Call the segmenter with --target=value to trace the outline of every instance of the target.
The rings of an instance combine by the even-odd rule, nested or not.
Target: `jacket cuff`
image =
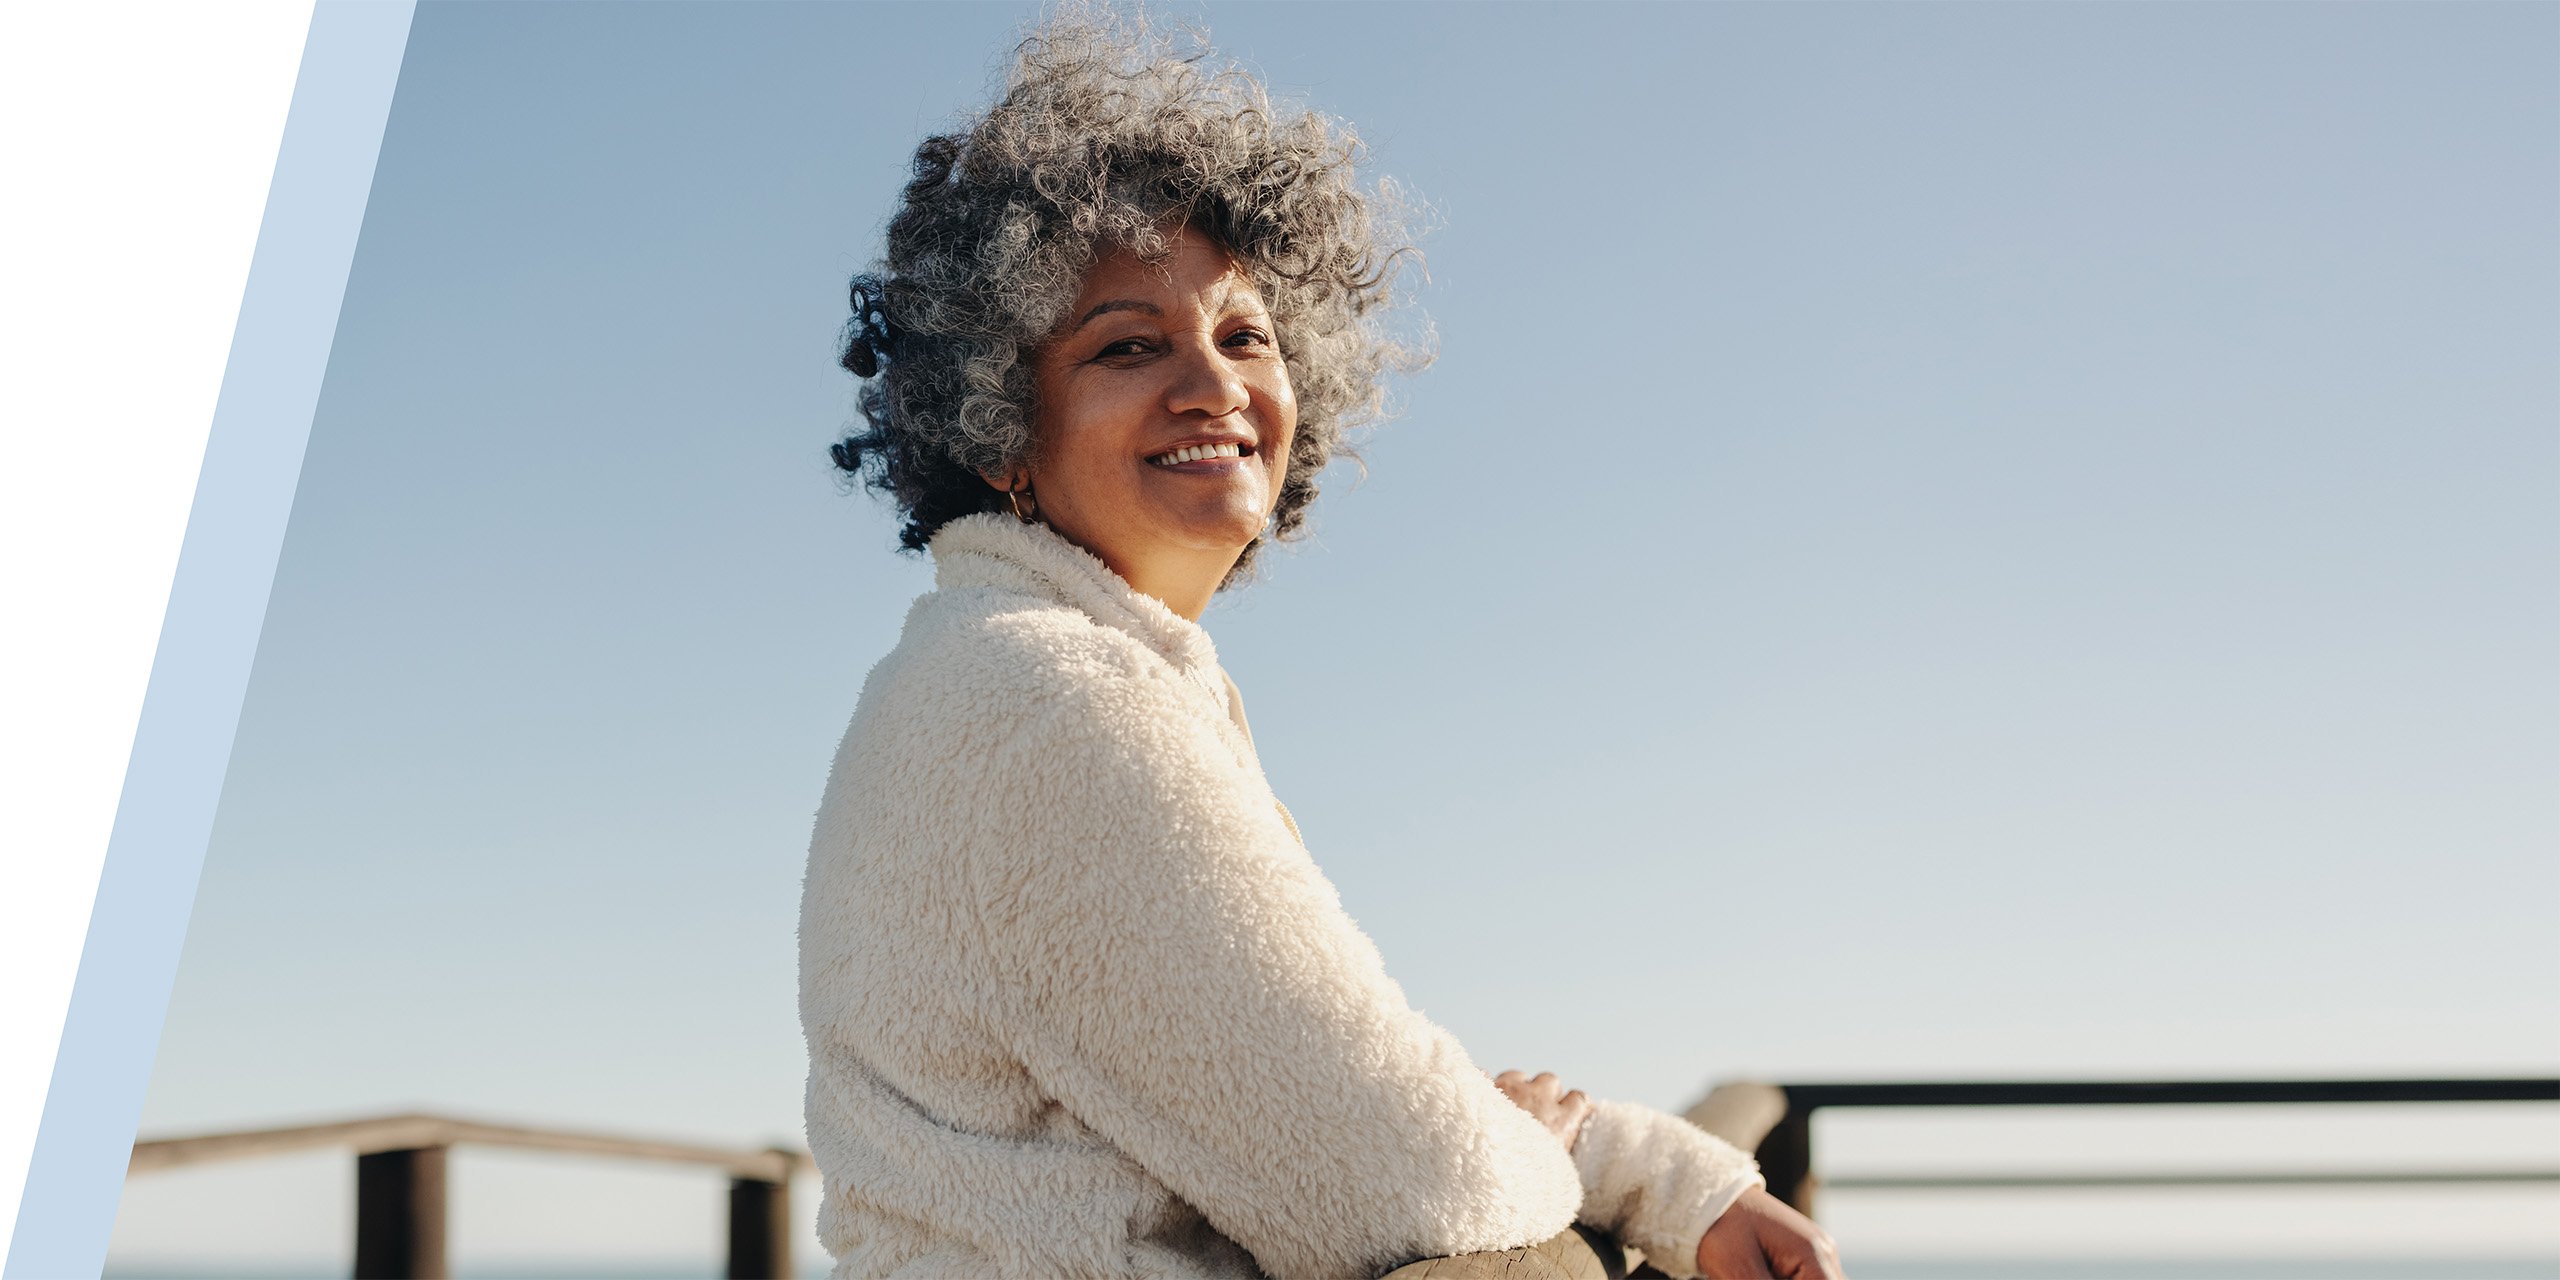
[[[1703,1234],[1743,1193],[1766,1185],[1751,1155],[1675,1116],[1633,1104],[1599,1101],[1576,1142],[1573,1155],[1585,1192],[1580,1221],[1614,1234],[1622,1244],[1641,1250],[1651,1265],[1676,1279],[1697,1276],[1696,1254]]]

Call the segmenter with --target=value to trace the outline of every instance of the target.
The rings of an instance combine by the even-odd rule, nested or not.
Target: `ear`
[[[1022,487],[1028,477],[1019,472],[1000,474],[982,471],[978,473],[987,484],[999,492],[1006,493],[1014,492]]]

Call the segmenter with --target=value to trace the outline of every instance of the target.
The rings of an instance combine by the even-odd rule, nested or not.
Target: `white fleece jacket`
[[[937,588],[913,604],[899,645],[871,672],[834,764],[816,822],[801,914],[801,1012],[811,1060],[806,1125],[824,1185],[819,1230],[839,1276],[1371,1277],[1416,1258],[1530,1245],[1580,1220],[1617,1234],[1673,1275],[1689,1275],[1700,1234],[1759,1177],[1748,1156],[1673,1116],[1604,1102],[1573,1155],[1497,1090],[1451,1035],[1412,1009],[1271,794],[1207,634],[1044,526],[980,514],[950,523],[932,542]]]

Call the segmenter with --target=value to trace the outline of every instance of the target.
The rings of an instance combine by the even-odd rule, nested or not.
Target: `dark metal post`
[[[789,1182],[737,1176],[730,1183],[726,1280],[790,1280],[792,1231]]]
[[[1817,1183],[1814,1173],[1810,1124],[1812,1109],[1790,1097],[1787,1111],[1777,1124],[1764,1136],[1755,1154],[1771,1194],[1810,1217]]]
[[[357,1280],[447,1280],[446,1223],[447,1147],[435,1146],[359,1155],[354,1274]]]

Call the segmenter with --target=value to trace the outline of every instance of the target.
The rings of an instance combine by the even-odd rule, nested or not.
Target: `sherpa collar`
[[[1007,513],[977,513],[949,521],[928,544],[935,566],[936,588],[993,587],[1023,592],[1077,609],[1101,623],[1127,632],[1188,675],[1217,684],[1223,701],[1225,683],[1208,633],[1155,598],[1134,589],[1096,556],[1068,541],[1045,523],[1026,524]]]

